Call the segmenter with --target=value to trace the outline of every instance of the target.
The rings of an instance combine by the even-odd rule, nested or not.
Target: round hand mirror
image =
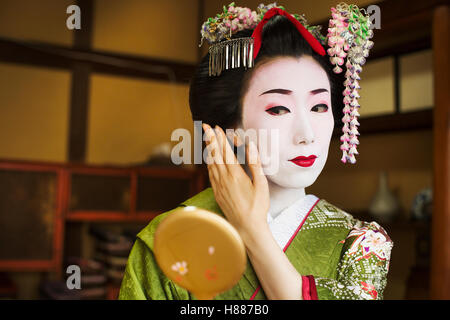
[[[224,218],[212,212],[192,206],[188,206],[174,211],[161,221],[155,233],[154,242],[154,252],[156,260],[161,269],[167,277],[193,294],[199,300],[212,299],[218,294],[232,288],[240,279],[246,267],[247,260],[245,247],[241,238],[235,228]]]

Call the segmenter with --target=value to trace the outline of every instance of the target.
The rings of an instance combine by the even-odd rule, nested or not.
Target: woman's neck
[[[269,212],[273,219],[286,208],[293,204],[297,200],[305,196],[305,188],[288,188],[282,187],[268,180],[269,189],[270,197],[270,207]]]

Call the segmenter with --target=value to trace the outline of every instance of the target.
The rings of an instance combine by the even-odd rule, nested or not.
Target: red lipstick
[[[311,155],[307,157],[301,156],[288,160],[299,166],[304,167],[309,167],[313,165],[317,157],[316,155]]]

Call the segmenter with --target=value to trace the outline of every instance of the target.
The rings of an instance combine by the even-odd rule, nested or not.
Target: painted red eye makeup
[[[271,107],[265,110],[268,113],[275,116],[279,116],[288,113],[290,113],[290,110],[287,108],[283,106],[273,106],[275,107]]]
[[[314,106],[311,109],[311,111],[320,113],[324,113],[328,111],[329,107],[325,104],[318,104]]]

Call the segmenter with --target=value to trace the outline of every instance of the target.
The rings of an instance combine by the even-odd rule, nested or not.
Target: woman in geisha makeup
[[[233,61],[230,68],[223,68],[212,57],[214,52],[210,51],[201,62],[191,83],[189,101],[193,120],[201,120],[207,137],[208,169],[211,186],[182,204],[197,206],[223,215],[238,231],[246,247],[249,260],[248,268],[237,286],[215,297],[219,299],[381,299],[385,285],[393,243],[380,225],[361,221],[315,195],[306,194],[305,189],[313,184],[321,172],[327,160],[330,142],[334,127],[344,114],[343,161],[353,162],[356,151],[356,117],[357,81],[352,73],[354,60],[348,60],[345,84],[333,71],[343,65],[341,49],[348,43],[335,36],[326,55],[316,30],[303,28],[293,19],[306,23],[303,17],[291,15],[275,4],[259,7],[261,18],[256,24],[251,9],[236,7],[232,3],[225,12],[242,22],[241,30],[235,30],[231,39],[255,37],[254,47],[246,53],[256,57],[244,66]],[[193,299],[192,295],[174,284],[162,274],[155,262],[151,250],[152,233],[161,219],[154,219],[139,235],[131,253],[120,293],[120,299]],[[246,149],[246,164],[240,165],[227,138]],[[334,14],[333,26],[340,29],[345,13],[341,7]],[[234,136],[226,135],[226,129],[233,129],[240,134]],[[270,140],[260,139],[263,134],[274,134]],[[233,21],[228,28],[226,32],[233,32]],[[336,59],[330,63],[330,54]],[[246,135],[249,130],[257,134]]]

